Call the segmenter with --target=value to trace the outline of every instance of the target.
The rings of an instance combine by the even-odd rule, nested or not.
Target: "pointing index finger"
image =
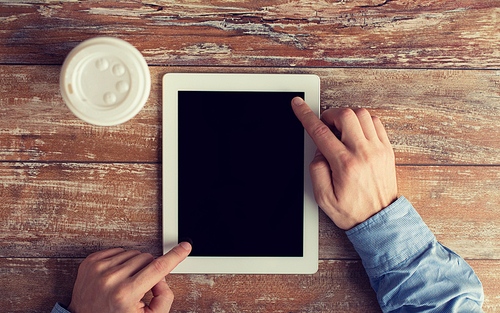
[[[160,280],[166,276],[180,263],[188,256],[191,251],[191,246],[188,242],[183,242],[176,246],[164,255],[154,260],[134,276],[134,278],[138,287],[138,292],[142,292],[145,293],[155,286]]]
[[[296,116],[300,121],[307,132],[313,140],[318,148],[328,160],[335,156],[333,156],[331,151],[338,151],[344,147],[343,145],[332,132],[329,127],[322,122],[314,113],[301,97],[295,97],[292,101],[292,107]]]

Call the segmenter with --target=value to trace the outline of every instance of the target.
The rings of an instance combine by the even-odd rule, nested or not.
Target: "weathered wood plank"
[[[374,291],[370,287],[367,276],[359,261],[320,261],[318,273],[311,275],[174,275],[169,278],[169,282],[176,295],[177,301],[173,307],[173,312],[380,312]]]
[[[159,164],[111,164],[51,163],[0,163],[0,200],[2,207],[0,214],[0,257],[83,257],[94,251],[118,246],[137,249],[157,255],[161,254],[161,170]],[[500,259],[500,227],[498,217],[500,206],[500,167],[427,167],[399,166],[398,170],[399,192],[407,197],[421,214],[424,220],[442,243],[467,259]],[[344,233],[336,227],[325,215],[320,214],[320,259],[357,259],[357,255]]]
[[[0,63],[21,64],[61,64],[66,54],[79,42],[95,36],[110,35],[128,40],[144,54],[149,64],[164,65],[322,66],[327,66],[471,68],[500,68],[500,51],[498,15],[499,2],[495,0],[473,1],[436,0],[432,1],[335,0],[331,1],[238,1],[226,0],[216,1],[200,0],[171,2],[159,1],[42,1],[0,2]]]
[[[398,184],[399,190],[403,195],[407,195],[438,240],[454,251],[458,251],[463,257],[475,259],[500,259],[500,203],[498,191],[500,187],[500,167],[484,168],[451,166],[451,167],[398,167]],[[483,249],[489,245],[488,251]]]
[[[0,256],[16,256],[20,254],[24,257],[45,256],[71,256],[82,257],[94,251],[117,246],[132,247],[157,254],[161,253],[161,172],[159,164],[81,164],[69,163],[47,164],[34,163],[18,164],[1,163],[0,185],[2,201],[0,243],[2,252]]]
[[[380,312],[375,295],[369,284],[368,279],[359,261],[341,261],[332,260],[319,262],[319,271],[313,275],[169,275],[167,280],[176,297],[171,312],[345,312],[361,312],[365,313]],[[69,304],[73,285],[81,259],[41,259],[33,258],[21,259],[1,258],[0,263],[0,307],[6,312],[48,312],[57,301]],[[498,303],[500,296],[500,261],[473,260],[468,261],[482,282],[486,298],[484,308],[484,312],[497,312],[500,307]]]
[[[497,260],[493,261],[489,261],[475,260],[473,261],[468,261],[468,264],[472,267],[482,283],[485,296],[485,301],[483,307],[484,312],[488,313],[491,312],[500,312],[500,261]]]
[[[0,160],[17,161],[67,161],[158,162],[161,158],[161,76],[168,72],[210,72],[309,73],[320,75],[321,81],[322,109],[334,106],[349,107],[367,107],[373,114],[381,117],[387,129],[396,152],[397,164],[500,164],[500,92],[500,71],[474,70],[343,69],[269,68],[150,67],[153,83],[150,97],[143,110],[132,120],[121,125],[112,127],[99,127],[88,124],[75,117],[64,104],[58,88],[59,66],[0,66],[0,119]]]
[[[57,301],[69,305],[71,298],[73,286],[76,278],[78,267],[82,260],[80,259],[44,259],[32,258],[20,259],[0,258],[0,290],[3,295],[0,300],[0,305],[2,312],[27,312],[31,313],[40,312],[50,312]]]

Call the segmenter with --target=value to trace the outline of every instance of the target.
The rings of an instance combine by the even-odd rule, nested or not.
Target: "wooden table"
[[[161,254],[161,76],[169,72],[310,73],[321,76],[322,107],[365,107],[383,120],[396,153],[399,192],[411,201],[440,242],[464,257],[482,280],[486,297],[484,312],[500,312],[500,2],[496,0],[370,0],[284,1],[280,0],[88,1],[0,1],[0,295],[0,312],[48,312],[57,300],[68,305],[78,265],[89,253],[111,247],[137,249],[157,256]],[[344,234],[321,212],[319,271],[313,275],[171,275],[167,278],[176,296],[172,312],[380,312],[359,258]],[[95,127],[76,118],[64,104],[58,88],[58,74],[66,54],[82,40],[102,35],[119,37],[135,45],[147,59],[152,77],[152,93],[143,110],[132,120],[116,127]]]

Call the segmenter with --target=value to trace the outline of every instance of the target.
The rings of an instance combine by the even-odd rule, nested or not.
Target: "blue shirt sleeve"
[[[361,257],[362,261],[383,312],[483,312],[481,308],[484,300],[483,288],[478,278],[470,266],[459,256],[439,243],[413,207],[405,198],[401,197],[391,205],[361,224],[346,232],[348,237]]]
[[[63,307],[62,304],[58,303],[56,303],[56,304],[52,310],[51,313],[72,313],[70,312]]]

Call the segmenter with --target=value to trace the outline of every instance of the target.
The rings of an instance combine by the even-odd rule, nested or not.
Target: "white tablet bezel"
[[[319,116],[320,100],[320,86],[319,77],[315,75],[291,74],[215,74],[169,73],[163,76],[163,225],[163,248],[164,254],[178,243],[178,227],[177,222],[178,214],[178,124],[178,91],[227,91],[304,92],[306,101],[316,115]],[[315,151],[315,146],[311,138],[305,132],[304,141],[304,223],[303,257],[189,257],[176,267],[171,273],[210,274],[314,274],[318,268],[318,208],[315,202],[309,172],[309,161],[313,159]],[[269,242],[271,246],[280,242]]]

